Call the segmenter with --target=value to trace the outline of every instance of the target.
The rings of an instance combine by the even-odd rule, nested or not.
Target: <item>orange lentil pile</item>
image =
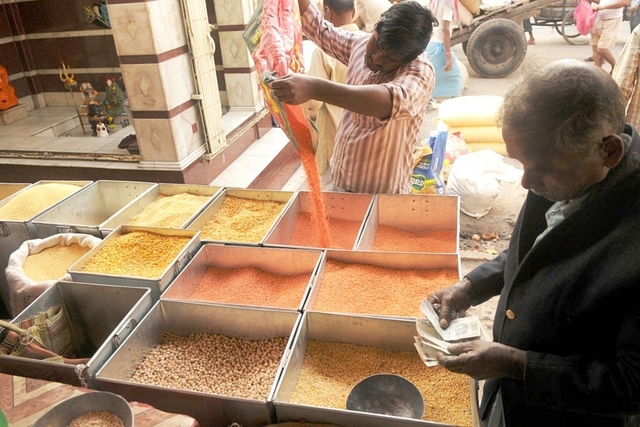
[[[161,227],[178,228],[182,226],[193,216],[198,212],[211,197],[209,196],[201,196],[188,193],[182,193],[171,196],[160,194],[155,201],[145,207],[142,212],[130,219],[127,223],[131,225],[154,227]]]
[[[23,270],[26,276],[37,282],[62,279],[67,273],[68,268],[70,267],[84,255],[91,250],[91,247],[85,247],[75,243],[70,245],[57,245],[44,249],[38,253],[29,254],[22,265]]]
[[[291,403],[339,409],[345,409],[347,398],[351,390],[358,382],[371,375],[382,373],[400,375],[413,383],[420,391],[425,401],[425,411],[423,420],[466,427],[472,425],[469,381],[467,376],[453,373],[439,366],[427,368],[421,360],[416,351],[393,352],[382,348],[335,342],[328,342],[309,340],[306,353],[298,381],[290,399]]]
[[[359,230],[362,222],[341,220],[331,218],[328,219],[330,236],[330,246],[325,246],[319,241],[312,224],[312,220],[309,213],[302,212],[297,218],[292,236],[288,244],[294,246],[317,247],[326,247],[336,249],[353,249]]]
[[[81,187],[73,184],[55,183],[44,183],[27,188],[13,197],[4,205],[0,209],[0,220],[8,220],[23,221],[31,218],[57,203],[63,199],[78,191]]]
[[[457,237],[455,229],[439,230],[423,233],[414,233],[401,230],[388,226],[379,225],[376,232],[372,248],[372,250],[379,251],[408,252],[450,253],[455,253],[457,249]]]
[[[188,299],[224,303],[297,309],[300,305],[312,273],[289,276],[284,276],[270,273],[251,267],[232,269],[226,269],[214,267],[209,267],[195,291]]]
[[[109,241],[82,267],[85,272],[156,279],[161,277],[163,272],[168,268],[190,241],[190,237],[168,236],[142,231],[134,231],[117,236]]]
[[[328,259],[324,276],[318,285],[317,297],[312,309],[318,311],[360,314],[411,317],[422,317],[419,307],[420,302],[430,293],[455,283],[458,279],[458,272],[454,269],[397,269],[361,264],[344,263],[336,260]]]
[[[252,243],[260,243],[272,226],[284,207],[285,203],[270,201],[246,199],[233,196],[225,196],[221,207],[216,214],[201,228],[201,240],[234,241]]]

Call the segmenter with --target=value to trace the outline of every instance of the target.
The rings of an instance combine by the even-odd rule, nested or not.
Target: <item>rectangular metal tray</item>
[[[151,189],[138,197],[134,200],[112,215],[104,222],[100,226],[101,237],[105,237],[119,226],[127,224],[130,219],[139,214],[149,205],[155,201],[160,195],[172,196],[184,193],[188,193],[200,196],[209,196],[210,198],[205,204],[185,221],[179,228],[186,228],[213,200],[221,190],[221,188],[206,185],[161,183],[156,185]]]
[[[285,362],[301,317],[300,313],[289,311],[227,306],[220,306],[178,301],[160,300],[97,374],[96,379],[99,389],[116,393],[130,400],[142,401],[164,411],[187,414],[197,419],[201,426],[225,427],[237,422],[244,427],[262,427],[275,421],[275,415],[270,402]],[[135,383],[129,380],[148,352],[159,344],[165,332],[172,332],[177,334],[210,333],[251,340],[289,337],[287,345],[267,400],[259,400],[212,394]]]
[[[77,371],[75,365],[59,363],[14,356],[0,355],[0,372],[15,375],[63,383],[78,386],[91,387],[97,371],[108,359],[142,319],[153,308],[149,289],[61,281],[50,287],[11,322],[16,323],[44,311],[57,304],[63,305],[69,318],[72,329],[73,345],[78,357],[90,357],[89,361]]]
[[[92,283],[109,284],[149,288],[154,302],[158,301],[162,293],[185,267],[202,245],[199,238],[199,231],[150,227],[144,227],[121,225],[111,233],[100,243],[69,268],[69,273],[73,281]],[[144,231],[165,236],[180,237],[186,237],[191,238],[184,248],[157,279],[153,279],[142,277],[125,276],[85,272],[83,269],[87,262],[115,238],[134,231]]]
[[[100,233],[100,225],[121,209],[159,184],[134,181],[120,181],[100,180],[84,188],[51,209],[33,219],[33,224],[38,238],[45,238],[58,233],[80,233],[93,235],[97,237],[103,237]]]
[[[374,242],[378,225],[387,226],[411,233],[425,233],[440,230],[456,230],[455,253],[459,252],[459,196],[421,195],[380,194],[376,196],[355,248],[357,250],[371,250]]]
[[[302,274],[309,274],[309,279],[306,289],[302,292],[299,305],[292,310],[301,310],[315,281],[316,274],[323,257],[323,251],[288,248],[273,248],[211,244],[204,244],[192,260],[178,276],[162,295],[161,299],[187,300],[192,293],[196,290],[209,267],[214,267],[228,269],[238,269],[248,267],[253,267],[269,273],[284,276],[290,276]],[[197,302],[208,304],[216,303],[201,300]],[[233,305],[247,306],[247,304],[224,304]],[[255,287],[259,287],[261,283],[255,283]],[[257,307],[271,307],[266,305]]]

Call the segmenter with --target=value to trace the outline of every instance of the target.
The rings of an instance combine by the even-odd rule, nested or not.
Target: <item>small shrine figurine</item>
[[[9,84],[9,77],[6,68],[0,65],[0,111],[7,110],[17,105],[18,105],[18,99],[15,93],[15,89]]]
[[[95,99],[98,94],[98,91],[94,89],[90,82],[84,82],[80,85],[79,90],[83,97],[83,103],[85,106],[98,104],[98,101]]]
[[[110,117],[114,117],[127,114],[123,106],[123,101],[125,100],[123,92],[115,80],[115,77],[111,76],[107,76],[106,81],[107,86],[105,93],[105,97],[103,101],[103,105],[105,108],[107,113]]]

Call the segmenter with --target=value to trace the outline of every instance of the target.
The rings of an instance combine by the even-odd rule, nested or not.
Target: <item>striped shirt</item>
[[[302,16],[303,29],[308,38],[324,51],[348,66],[346,84],[353,85],[382,84],[389,90],[392,97],[392,110],[390,118],[382,119],[343,110],[336,134],[335,146],[331,164],[331,179],[333,184],[348,191],[362,193],[392,193],[409,194],[411,190],[411,178],[413,167],[412,153],[419,143],[418,137],[426,109],[434,88],[435,72],[424,53],[414,60],[392,72],[372,72],[365,64],[366,45],[372,34],[344,31],[323,20],[322,15],[312,3]]]
[[[640,26],[637,26],[628,38],[622,50],[617,59],[616,64],[611,75],[620,88],[625,100],[627,103],[626,120],[636,128],[640,128],[640,95],[638,88],[640,73]]]

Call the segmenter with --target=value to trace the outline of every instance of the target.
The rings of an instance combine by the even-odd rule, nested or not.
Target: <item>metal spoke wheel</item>
[[[471,68],[482,77],[489,78],[501,78],[510,74],[520,66],[526,56],[527,46],[525,35],[520,25],[508,19],[498,18],[487,21],[474,30],[469,39],[465,51]]]
[[[589,35],[584,36],[580,34],[577,30],[576,25],[574,18],[574,9],[571,9],[564,17],[561,24],[561,34],[566,41],[571,44],[576,45],[583,45],[588,43],[590,39]]]

